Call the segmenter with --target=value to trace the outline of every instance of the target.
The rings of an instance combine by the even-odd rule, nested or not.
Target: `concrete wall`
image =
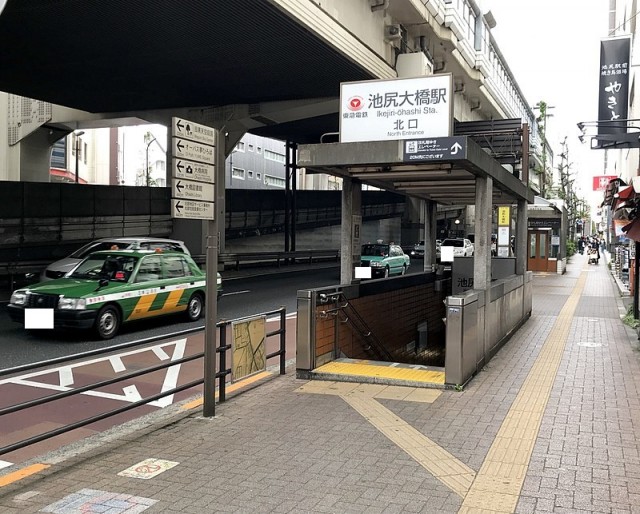
[[[296,250],[305,250],[323,248],[340,248],[341,225],[332,226],[301,230],[296,233]],[[253,237],[227,240],[225,252],[230,253],[236,253],[262,251],[282,251],[284,247],[284,232]],[[386,241],[393,241],[400,244],[406,244],[401,239],[401,218],[390,218],[382,220],[363,222],[361,240],[363,244],[369,241],[375,241],[380,238]],[[413,240],[406,243],[411,244]]]

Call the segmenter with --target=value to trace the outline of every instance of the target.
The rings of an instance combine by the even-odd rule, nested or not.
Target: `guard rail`
[[[235,253],[225,253],[219,254],[218,262],[223,265],[225,270],[229,266],[236,270],[240,270],[240,264],[275,263],[278,268],[283,264],[306,262],[310,264],[314,262],[325,261],[339,261],[340,251],[336,249],[330,249],[328,250],[317,250],[261,252]]]

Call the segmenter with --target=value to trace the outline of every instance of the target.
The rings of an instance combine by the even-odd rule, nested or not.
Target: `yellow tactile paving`
[[[572,319],[586,282],[586,273],[582,272],[573,291],[560,313],[502,425],[474,481],[465,497],[459,513],[511,513],[515,511],[530,459],[544,413],[564,350]]]
[[[384,366],[360,363],[342,362],[333,361],[322,366],[314,370],[315,372],[332,374],[356,376],[384,378],[414,382],[440,384],[444,384],[444,371],[434,371],[404,367]]]
[[[423,403],[432,403],[442,394],[440,390],[403,386],[392,386],[380,384],[354,383],[350,383],[331,381],[312,380],[306,383],[297,389],[298,392],[317,394],[335,395],[340,396],[357,393],[378,399],[400,400]]]
[[[365,395],[356,393],[343,395],[343,399],[382,433],[415,460],[435,477],[462,497],[467,493],[475,475],[474,471],[379,403],[375,399]]]

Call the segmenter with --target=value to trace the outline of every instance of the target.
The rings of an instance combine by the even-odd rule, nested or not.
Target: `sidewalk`
[[[640,512],[640,358],[636,333],[620,321],[625,309],[605,261],[596,266],[587,266],[586,256],[575,255],[564,274],[535,274],[532,317],[463,391],[440,390],[296,380],[294,368],[285,377],[276,376],[216,407],[216,418],[202,419],[201,408],[168,408],[115,431],[44,456],[21,471],[11,467],[0,471],[0,511],[4,513],[69,513],[92,512],[124,513],[301,512],[319,513],[592,512]]]

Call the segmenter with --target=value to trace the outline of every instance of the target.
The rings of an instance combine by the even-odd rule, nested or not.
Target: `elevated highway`
[[[0,17],[0,29],[9,41],[21,41],[22,45],[9,45],[0,56],[0,89],[9,99],[0,102],[0,180],[48,182],[50,148],[55,141],[72,130],[151,122],[170,125],[171,116],[180,116],[221,130],[225,135],[225,151],[227,155],[246,131],[299,144],[317,143],[339,131],[338,100],[341,82],[452,73],[455,87],[453,116],[457,122],[517,118],[529,125],[533,145],[537,135],[535,118],[492,36],[493,16],[482,12],[476,0],[326,0],[250,0],[235,2],[141,0],[134,5],[125,0],[54,3],[44,0],[25,2],[9,0]],[[224,171],[217,174],[216,212],[218,219],[225,218]],[[178,237],[194,227],[181,221],[172,227]],[[52,18],[56,19],[55,45],[50,32]],[[221,251],[225,243],[225,228],[220,224]]]

